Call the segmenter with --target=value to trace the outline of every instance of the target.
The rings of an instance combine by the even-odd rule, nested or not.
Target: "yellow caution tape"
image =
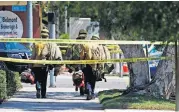
[[[68,44],[66,43],[71,44],[84,44],[88,43],[97,44],[122,44],[120,45],[131,44],[133,45],[138,44],[153,44],[157,45],[166,44],[168,43],[166,42],[163,43],[162,41],[153,42],[147,41],[123,41],[119,40],[121,41],[115,40],[80,40],[64,39],[43,39],[37,38],[39,39],[35,38],[34,39],[28,38],[0,38],[0,42],[14,42],[29,43],[36,43],[40,42],[45,43],[57,43],[66,44],[64,43]],[[170,43],[170,45],[174,45],[174,41],[173,43]]]
[[[119,48],[119,45],[106,45],[106,47],[111,48]]]
[[[117,45],[106,45],[107,48],[112,49],[119,48],[119,46]],[[64,48],[68,48],[73,46],[59,46],[57,47]]]
[[[111,52],[123,52],[119,49],[119,45],[118,47],[116,46],[108,46],[106,47],[110,50],[114,50],[114,49],[116,50]],[[58,46],[59,48],[64,49],[71,48],[73,46]],[[118,49],[117,50],[117,48],[118,48]]]
[[[109,49],[109,52],[114,53],[123,53],[122,50],[115,50]],[[62,52],[66,52],[66,50],[61,50]]]
[[[112,50],[108,52],[113,53],[119,53],[121,54],[124,53],[120,50]]]
[[[105,45],[108,47],[118,47],[118,45]]]
[[[62,53],[65,53],[67,51],[65,50],[61,50]]]
[[[71,46],[57,46],[60,48],[69,48],[73,46]]]
[[[107,46],[108,49],[119,49],[119,47],[109,47]]]
[[[0,57],[0,61],[14,62],[17,63],[27,63],[42,64],[90,64],[105,63],[110,63],[125,62],[134,62],[143,61],[158,60],[168,60],[173,58],[170,57],[162,57],[156,58],[152,57],[148,58],[134,58],[118,59],[102,60],[65,60],[61,61],[53,60],[54,61],[48,60],[36,60],[20,59],[8,58]]]

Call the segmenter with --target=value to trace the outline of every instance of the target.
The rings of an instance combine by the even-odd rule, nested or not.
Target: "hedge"
[[[69,34],[63,33],[65,34],[59,35],[61,36],[57,39],[70,39]]]
[[[11,96],[18,90],[22,87],[20,80],[19,73],[18,72],[14,72],[7,70],[9,71],[6,71],[7,86],[7,96]]]
[[[0,102],[1,104],[3,100],[13,95],[14,95],[15,92],[21,88],[22,88],[21,82],[20,79],[19,74],[18,72],[14,72],[7,70],[0,70]]]
[[[0,103],[5,99],[7,98],[7,94],[6,83],[6,75],[5,71],[1,70],[0,71]]]

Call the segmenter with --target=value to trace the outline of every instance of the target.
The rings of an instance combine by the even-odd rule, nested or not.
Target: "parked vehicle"
[[[16,58],[17,59],[29,59],[32,53],[31,53],[30,49],[29,49],[24,45],[20,43],[10,42],[0,42],[0,57]],[[28,68],[28,64],[21,63],[7,62],[3,62],[6,64],[7,68],[13,71],[16,71],[20,73],[26,69]]]

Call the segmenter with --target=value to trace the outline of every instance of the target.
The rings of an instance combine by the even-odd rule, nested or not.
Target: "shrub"
[[[17,91],[21,88],[22,88],[20,76],[19,72],[14,72],[14,78],[15,76],[14,80],[16,91]]]
[[[18,90],[22,87],[20,80],[19,73],[18,72],[14,72],[7,70],[9,71],[6,71],[7,86],[7,96],[11,96]]]
[[[14,93],[22,87],[20,77],[18,72],[13,72],[9,70],[5,67],[1,66],[0,71],[0,105],[4,100],[4,99],[8,98],[10,96],[14,95]]]
[[[0,103],[5,99],[7,98],[7,94],[6,83],[6,72],[2,70],[0,70]]]
[[[61,35],[60,35],[59,39],[69,39],[69,34],[63,34]]]

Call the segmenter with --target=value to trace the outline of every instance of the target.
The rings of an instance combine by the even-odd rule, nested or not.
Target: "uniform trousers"
[[[83,71],[85,79],[85,86],[87,90],[88,88],[88,92],[91,92],[89,93],[94,94],[94,92],[96,81],[96,77],[93,72],[92,69],[92,67],[88,65],[81,71]]]
[[[40,90],[41,88],[41,95],[42,97],[46,96],[46,92],[47,80],[48,70],[47,72],[46,67],[36,67],[32,68],[32,71],[35,75],[35,80],[36,84],[38,83],[36,82],[39,82],[41,87]],[[36,89],[38,89],[37,86],[37,85],[36,85]]]

